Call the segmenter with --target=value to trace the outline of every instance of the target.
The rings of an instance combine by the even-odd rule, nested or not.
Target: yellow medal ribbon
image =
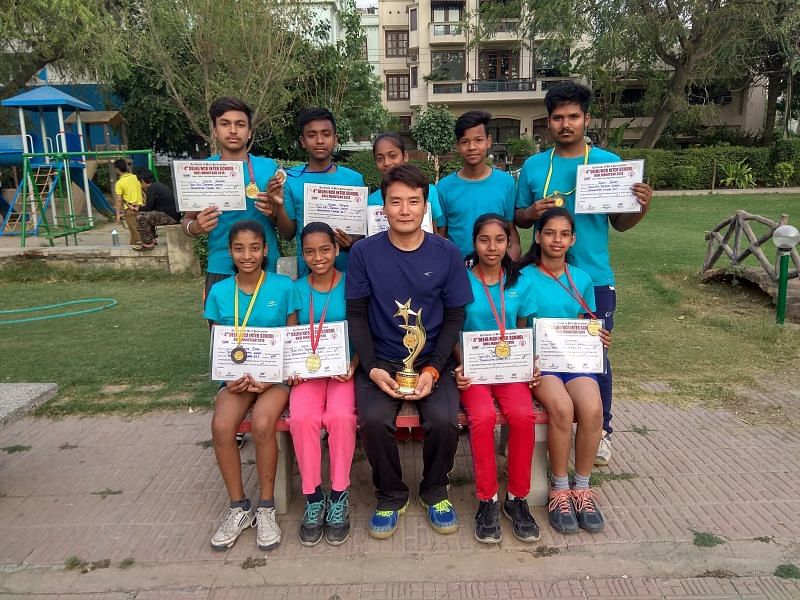
[[[236,342],[237,346],[240,346],[243,338],[246,325],[255,303],[261,286],[265,278],[265,273],[262,269],[259,279],[252,297],[251,298],[241,326],[238,325],[239,319],[239,307],[238,294],[239,290],[238,283],[238,279],[234,276],[235,284],[234,313],[234,327],[236,338]]]
[[[553,161],[555,152],[555,148],[554,146],[550,153],[549,162],[549,168],[543,191],[543,198],[547,198],[549,187],[553,172]],[[585,143],[584,158],[584,165],[588,164],[590,149],[589,145]],[[576,191],[574,187],[573,190],[562,194],[556,190],[555,194],[560,194],[566,197]]]

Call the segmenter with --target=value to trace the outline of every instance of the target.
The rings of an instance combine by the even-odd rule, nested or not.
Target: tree
[[[431,105],[423,112],[417,112],[414,124],[411,129],[411,133],[416,142],[419,149],[428,153],[434,164],[435,182],[438,183],[440,171],[440,160],[443,155],[453,151],[456,142],[455,133],[456,118],[444,105]]]
[[[258,128],[262,124],[272,127],[283,125],[283,116],[292,96],[286,86],[300,71],[296,51],[306,38],[314,35],[314,23],[302,3],[287,3],[265,0],[238,0],[234,2],[220,2],[216,0],[141,0],[141,12],[130,43],[131,52],[138,67],[152,70],[183,114],[192,130],[211,146],[213,136],[207,111],[212,99],[224,95],[235,95],[243,99],[253,110],[253,127]]]
[[[120,22],[124,20],[125,4],[101,0],[0,0],[0,99],[11,97],[21,89],[42,69],[48,66],[67,72],[73,76],[86,76],[90,78],[104,80],[113,72],[123,71],[127,66],[127,59],[123,51]]]

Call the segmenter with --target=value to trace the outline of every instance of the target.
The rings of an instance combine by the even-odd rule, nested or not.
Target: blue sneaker
[[[458,518],[454,508],[449,499],[445,499],[436,503],[431,506],[426,505],[424,501],[420,497],[420,501],[427,510],[429,521],[432,528],[439,533],[444,534],[455,533],[458,529]]]
[[[386,539],[392,536],[396,530],[400,515],[404,514],[408,505],[408,501],[404,506],[398,510],[376,510],[371,517],[368,528],[369,535],[374,538],[381,539]]]

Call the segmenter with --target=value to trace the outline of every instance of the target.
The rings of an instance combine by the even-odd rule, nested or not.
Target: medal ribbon
[[[489,289],[484,277],[480,264],[475,268],[481,281],[491,309],[495,320],[500,330],[500,340],[503,341],[506,329],[506,317],[504,291],[504,280],[505,274],[502,268],[499,281],[500,287],[500,311],[502,314],[502,318],[499,316]]]
[[[251,298],[241,326],[238,325],[239,319],[239,290],[237,277],[234,278],[235,282],[234,313],[234,327],[237,346],[240,346],[243,338],[246,325],[256,301],[260,288],[265,278],[265,273],[262,269],[259,279],[252,297]]]
[[[249,177],[248,184],[253,184],[257,186],[256,178],[254,172],[254,170],[251,159],[249,153],[247,157],[247,162]]]
[[[554,146],[550,153],[549,162],[549,168],[544,187],[543,192],[543,197],[547,198],[550,183],[553,172],[553,163],[555,151],[555,147]],[[583,164],[587,166],[589,157],[590,147],[588,144],[585,144],[584,155],[584,160]],[[573,190],[564,194],[565,197],[571,194],[575,191],[574,187]]]
[[[302,177],[305,173],[312,174],[322,174],[326,173],[330,171],[335,167],[335,162],[330,162],[332,163],[322,171],[308,171],[308,162],[303,167],[303,168],[299,174],[295,174],[290,170],[286,171],[287,175],[296,178]]]
[[[335,270],[327,295],[326,301],[318,323],[316,337],[314,331],[314,290],[310,276],[309,278],[310,297],[309,300],[309,313],[310,341],[312,353],[315,353],[319,343],[328,308],[332,290],[336,281],[336,273]]]
[[[570,285],[570,288],[564,285],[556,275],[547,269],[544,265],[540,264],[539,268],[547,274],[563,288],[572,298],[576,300],[586,313],[590,315],[593,319],[597,319],[596,315],[590,308],[583,297],[579,293],[569,272],[567,263],[564,265],[566,276]]]

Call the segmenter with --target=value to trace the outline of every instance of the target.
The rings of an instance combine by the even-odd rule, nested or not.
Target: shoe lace
[[[220,530],[226,534],[231,534],[235,533],[238,527],[238,523],[243,512],[243,510],[238,508],[229,508],[224,517],[221,525]]]
[[[453,505],[449,499],[445,499],[434,504],[431,508],[433,508],[436,512],[440,513],[444,513],[449,512],[453,510]]]
[[[577,512],[596,512],[596,504],[598,503],[599,499],[594,490],[590,489],[582,489],[572,490],[572,494],[575,504]]]
[[[258,529],[261,529],[265,527],[273,529],[277,526],[276,519],[275,510],[261,509],[256,512],[256,524]]]
[[[303,520],[306,521],[316,522],[322,509],[324,505],[324,501],[315,502],[307,503],[304,514]]]
[[[560,490],[554,492],[548,503],[548,511],[552,511],[557,510],[562,513],[566,513],[571,512],[572,509],[570,501],[570,490]]]
[[[344,522],[344,511],[348,504],[348,493],[344,492],[336,502],[330,502],[328,509],[328,515],[327,519],[329,523],[338,524]]]

